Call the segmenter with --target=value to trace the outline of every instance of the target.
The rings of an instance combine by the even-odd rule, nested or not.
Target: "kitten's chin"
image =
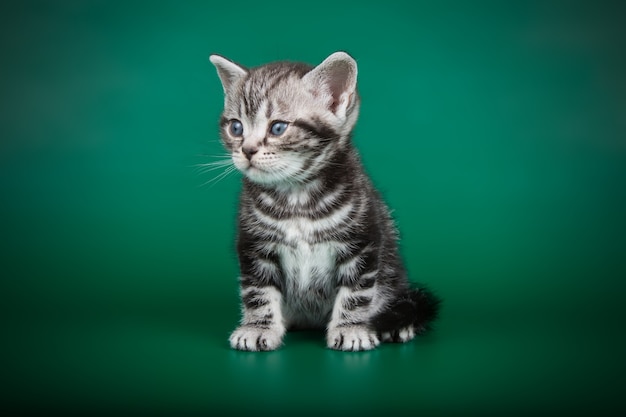
[[[253,166],[250,166],[243,171],[244,176],[251,181],[257,184],[266,186],[275,185],[285,182],[285,177]]]
[[[247,161],[240,160],[236,160],[235,165],[242,174],[250,181],[257,184],[267,186],[279,186],[282,184],[292,184],[297,183],[301,180],[298,174],[301,170],[301,167],[293,164],[287,165],[261,166],[257,163],[251,163]]]

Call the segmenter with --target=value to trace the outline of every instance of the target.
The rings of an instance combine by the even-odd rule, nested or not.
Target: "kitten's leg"
[[[259,287],[255,286],[242,286],[243,318],[240,326],[230,335],[230,346],[235,349],[251,351],[264,351],[277,349],[281,344],[286,330],[283,321],[281,309],[282,295],[276,287],[272,286]]]
[[[327,346],[332,349],[348,351],[370,350],[375,348],[380,344],[376,330],[370,326],[371,317],[376,310],[376,306],[381,300],[374,300],[376,293],[376,281],[378,273],[378,266],[377,252],[371,244],[359,247],[354,247],[352,253],[343,254],[344,258],[340,260],[337,268],[338,280],[341,286],[337,294],[333,308],[332,315],[327,331]]]
[[[327,346],[333,349],[347,351],[353,351],[370,350],[376,348],[380,343],[375,330],[371,329],[368,324],[371,313],[371,307],[373,292],[373,288],[363,289],[354,289],[347,287],[341,287],[336,297],[331,320],[328,326],[327,335]]]

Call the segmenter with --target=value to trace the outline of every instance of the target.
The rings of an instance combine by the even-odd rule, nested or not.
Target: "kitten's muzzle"
[[[251,160],[254,154],[256,154],[259,150],[260,149],[256,146],[244,146],[246,145],[242,146],[242,151],[248,160]]]

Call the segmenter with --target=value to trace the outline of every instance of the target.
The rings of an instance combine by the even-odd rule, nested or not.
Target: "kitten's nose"
[[[243,146],[242,149],[242,151],[245,155],[248,160],[251,160],[252,156],[258,152],[259,148],[255,146]]]

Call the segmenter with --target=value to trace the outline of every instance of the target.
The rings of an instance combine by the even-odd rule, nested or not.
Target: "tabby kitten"
[[[274,350],[280,346],[287,329],[316,328],[325,329],[328,348],[347,351],[370,350],[384,342],[406,342],[425,330],[437,314],[439,300],[423,289],[411,288],[397,249],[397,233],[387,208],[365,173],[357,153],[351,142],[351,132],[357,119],[360,101],[356,89],[357,63],[345,52],[335,52],[315,68],[299,63],[278,62],[248,69],[218,55],[211,56],[225,92],[225,104],[220,123],[220,134],[236,168],[244,174],[240,202],[237,246],[241,275],[240,280],[243,315],[241,325],[229,336],[232,348],[251,351]]]

